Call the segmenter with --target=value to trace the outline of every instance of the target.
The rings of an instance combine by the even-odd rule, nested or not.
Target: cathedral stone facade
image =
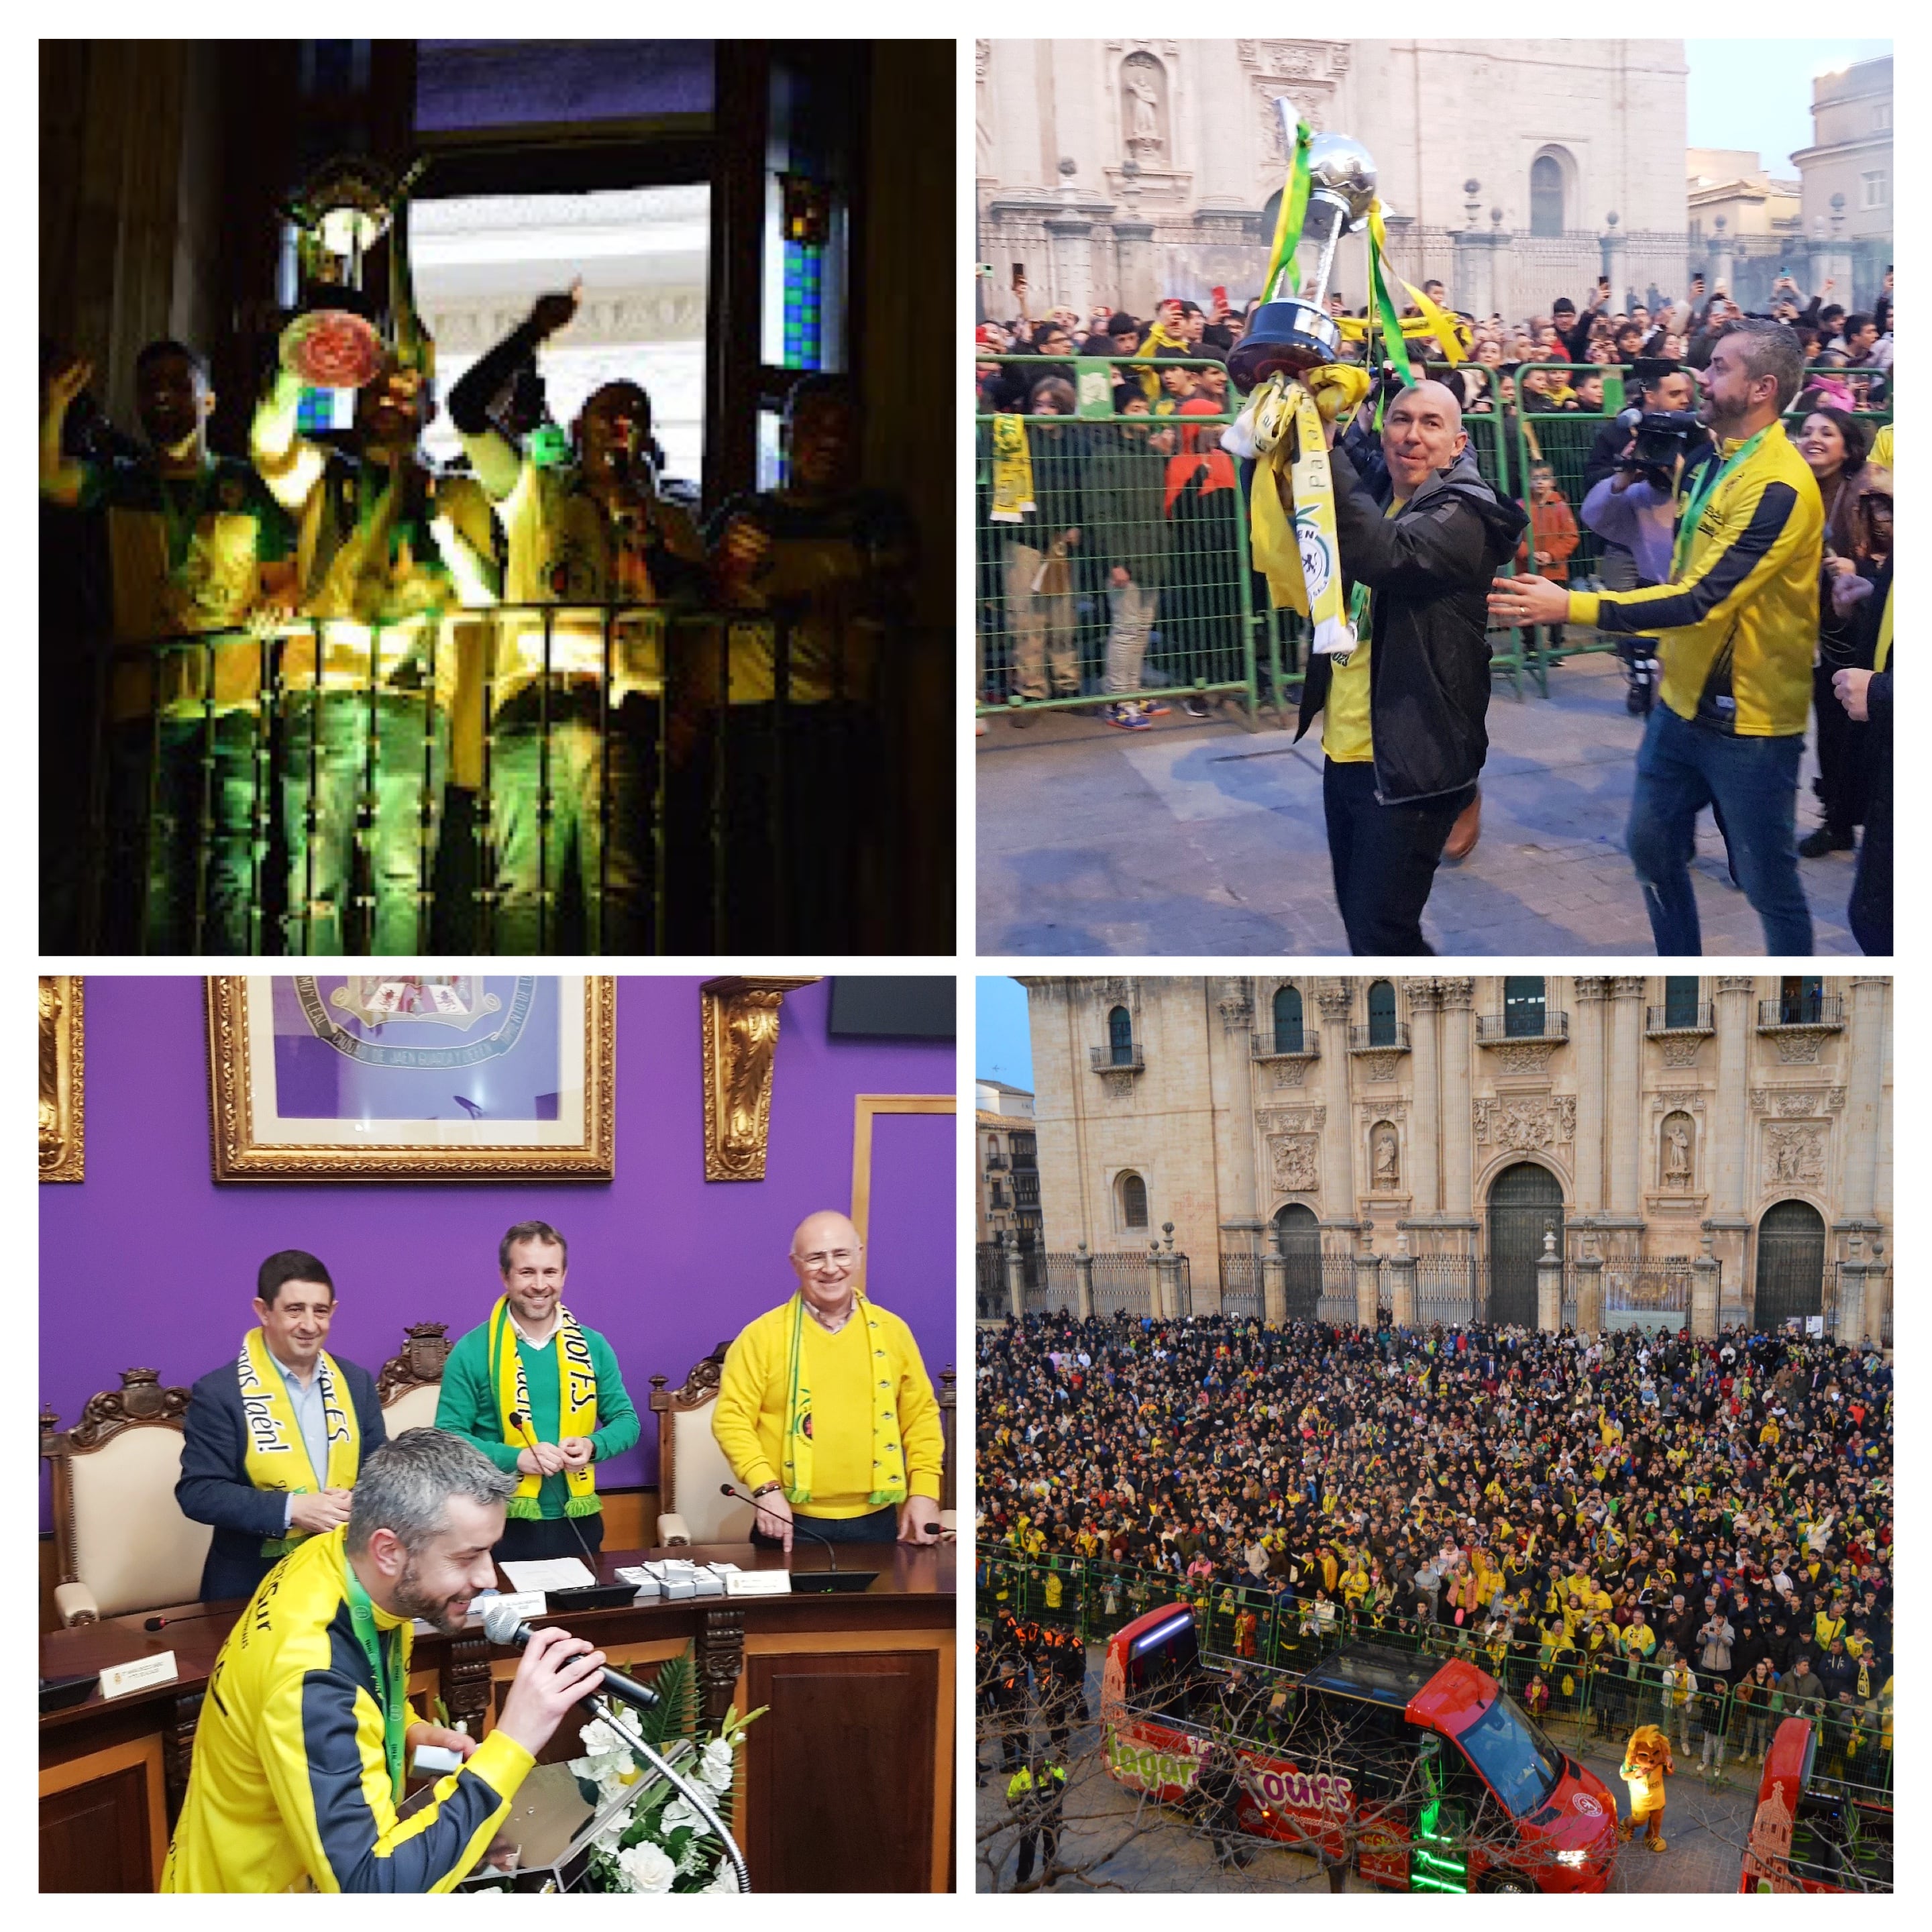
[[[1892,981],[1771,976],[1344,978],[1310,976],[1028,978],[1044,1250],[1142,1254],[1167,1242],[1189,1258],[1196,1312],[1260,1282],[1259,1258],[1300,1247],[1324,1301],[1354,1300],[1357,1269],[1419,1281],[1444,1304],[1442,1318],[1530,1318],[1558,1274],[1564,1317],[1606,1327],[1703,1310],[1696,1325],[1816,1316],[1836,1334],[1888,1341],[1892,1202]]]
[[[1365,143],[1376,160],[1395,266],[1411,280],[1440,278],[1459,308],[1524,316],[1566,293],[1580,303],[1601,272],[1622,291],[1686,290],[1685,60],[1682,40],[1544,38],[1531,40],[986,40],[976,42],[976,136],[980,258],[994,267],[998,314],[1014,261],[1025,264],[1035,307],[1121,305],[1143,315],[1168,293],[1206,301],[1216,284],[1237,301],[1258,292],[1287,163],[1275,101],[1285,97],[1315,130],[1347,133]],[[1334,280],[1353,307],[1366,299],[1364,242],[1344,243]]]

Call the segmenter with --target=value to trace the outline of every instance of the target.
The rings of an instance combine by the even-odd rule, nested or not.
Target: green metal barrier
[[[1814,1780],[1889,1802],[1894,1765],[1891,1703],[1877,1693],[1852,1705],[1802,1702],[1778,1688],[1762,1706],[1691,1665],[1697,1688],[1682,1696],[1654,1658],[1606,1661],[1606,1653],[1560,1649],[1537,1632],[1505,1644],[1483,1635],[1480,1614],[1463,1626],[1439,1622],[1418,1627],[1412,1621],[1263,1589],[1061,1555],[1024,1560],[1002,1552],[980,1555],[978,1614],[988,1621],[998,1611],[1075,1630],[1084,1644],[1104,1644],[1118,1629],[1163,1603],[1186,1602],[1194,1609],[1202,1656],[1300,1674],[1358,1640],[1444,1660],[1460,1655],[1496,1678],[1526,1708],[1542,1701],[1530,1694],[1539,1676],[1547,1693],[1537,1720],[1554,1740],[1573,1750],[1618,1749],[1637,1724],[1654,1724],[1671,1739],[1680,1778],[1697,1774],[1707,1728],[1723,1741],[1723,1762],[1732,1766],[1757,1761],[1783,1720],[1802,1713],[1811,1719],[1817,1739]],[[1244,1613],[1254,1618],[1251,1630],[1240,1628]]]
[[[976,604],[980,713],[1100,707],[1124,700],[1153,703],[1191,697],[1238,698],[1251,728],[1258,716],[1258,645],[1269,667],[1269,695],[1279,705],[1286,688],[1282,636],[1273,624],[1259,622],[1240,490],[1228,458],[1204,473],[1190,457],[1214,445],[1234,418],[1238,399],[1225,392],[1225,367],[1211,358],[1167,358],[1136,366],[1106,358],[998,358],[1026,441],[1034,506],[1012,520],[994,518],[994,414],[979,415],[976,442]],[[1225,393],[1213,413],[1178,414],[1182,376],[1220,379]],[[1072,412],[1042,409],[1039,382],[1058,376],[1073,390]],[[1117,387],[1141,388],[1144,376],[1156,386],[1144,407],[1116,408]]]

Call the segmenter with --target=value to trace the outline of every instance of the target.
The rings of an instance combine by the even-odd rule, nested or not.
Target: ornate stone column
[[[1264,1322],[1270,1325],[1280,1325],[1286,1322],[1286,1257],[1272,1245],[1264,1253],[1262,1263]]]
[[[1191,1290],[1182,1288],[1180,1258],[1174,1252],[1173,1223],[1162,1223],[1163,1248],[1156,1250],[1156,1267],[1161,1280],[1162,1304],[1172,1318],[1183,1318],[1192,1313]]]
[[[1641,976],[1618,975],[1612,981],[1611,1046],[1605,1076],[1609,1088],[1609,1208],[1614,1215],[1634,1217],[1639,1215],[1639,1144],[1641,1127],[1640,1102],[1642,1066],[1642,1005],[1646,982]]]
[[[1156,1319],[1167,1319],[1172,1312],[1165,1299],[1166,1286],[1163,1273],[1160,1265],[1160,1244],[1156,1240],[1150,1243],[1148,1262],[1150,1308]]]
[[[1536,1262],[1538,1286],[1538,1322],[1540,1331],[1553,1334],[1561,1330],[1564,1262],[1562,1256],[1556,1251],[1554,1229],[1545,1228],[1543,1252]]]
[[[1576,1008],[1576,1031],[1574,1046],[1578,1081],[1576,1130],[1574,1148],[1576,1199],[1580,1215],[1595,1216],[1604,1209],[1604,1118],[1606,1080],[1604,1046],[1604,1007],[1610,995],[1611,981],[1607,976],[1591,975],[1573,978]]]
[[[1412,1215],[1432,1218],[1438,1211],[1438,992],[1432,980],[1416,980],[1408,982],[1412,1027],[1412,1066],[1414,1092],[1410,1114],[1409,1149]],[[1410,1274],[1412,1280],[1414,1263],[1410,1258]]]
[[[1755,981],[1750,976],[1720,976],[1714,980],[1714,1017],[1719,1040],[1715,1143],[1712,1192],[1714,1216],[1742,1226],[1746,1202],[1745,1157],[1748,1116],[1748,1085]]]
[[[1322,1017],[1325,1116],[1322,1138],[1323,1225],[1352,1230],[1356,1224],[1357,1204],[1352,1178],[1352,1112],[1350,1095],[1351,1059],[1348,1048],[1348,1024],[1353,1000],[1353,980],[1327,980],[1317,986],[1316,998]]]
[[[1466,226],[1454,236],[1454,304],[1457,308],[1484,320],[1496,308],[1492,297],[1492,253],[1489,237],[1480,230],[1480,181],[1472,178],[1464,183]]]
[[[1576,1274],[1576,1324],[1579,1334],[1592,1335],[1601,1333],[1604,1327],[1603,1258],[1598,1251],[1594,1234],[1586,1234],[1584,1238],[1585,1252],[1573,1264]]]
[[[1078,1316],[1082,1322],[1093,1318],[1095,1313],[1093,1286],[1094,1258],[1084,1240],[1078,1244],[1074,1262]]]
[[[1612,312],[1627,312],[1629,297],[1627,265],[1628,248],[1627,238],[1618,228],[1619,216],[1612,210],[1606,215],[1606,230],[1600,238],[1603,272],[1610,283],[1610,308]]]
[[[1388,1266],[1390,1276],[1392,1318],[1396,1327],[1413,1329],[1417,1324],[1416,1258],[1407,1251],[1407,1237],[1398,1232],[1396,1252],[1388,1258]]]
[[[1852,1018],[1850,1031],[1843,1219],[1854,1222],[1875,1222],[1882,1100],[1883,1034],[1887,980],[1876,976],[1856,976],[1852,982]]]
[[[1714,237],[1712,248],[1712,271],[1708,287],[1709,293],[1734,294],[1734,262],[1732,238],[1728,233],[1728,218],[1720,214],[1714,218]]]
[[[1442,1125],[1440,1184],[1444,1213],[1449,1218],[1466,1220],[1471,1217],[1473,1180],[1472,1168],[1471,1039],[1474,981],[1469,978],[1438,978],[1435,983],[1439,1013],[1438,1069],[1440,1116]]]
[[[1884,1242],[1875,1239],[1872,1244],[1872,1259],[1867,1267],[1864,1276],[1864,1338],[1870,1345],[1884,1347],[1884,1322],[1888,1271],[1884,1262]]]
[[[1044,223],[1049,239],[1052,274],[1052,304],[1069,306],[1084,316],[1094,304],[1090,242],[1095,224],[1086,216],[1070,209],[1047,215]]]
[[[1016,1243],[1004,1252],[1004,1258],[1010,1312],[1016,1321],[1023,1318],[1024,1312],[1024,1257]],[[1000,1238],[1004,1242],[1004,1234],[1002,1230]]]
[[[1693,1262],[1690,1298],[1690,1329],[1694,1337],[1714,1336],[1718,1331],[1719,1306],[1719,1268],[1712,1253],[1714,1236],[1707,1232],[1702,1237],[1702,1253]]]

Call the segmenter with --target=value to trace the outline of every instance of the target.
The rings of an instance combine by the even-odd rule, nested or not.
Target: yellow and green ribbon
[[[1280,207],[1267,273],[1262,284],[1264,298],[1270,298],[1278,276],[1285,266],[1291,271],[1289,294],[1299,295],[1297,256],[1304,226],[1310,188],[1310,152],[1313,134],[1305,122],[1298,122],[1289,176]]]

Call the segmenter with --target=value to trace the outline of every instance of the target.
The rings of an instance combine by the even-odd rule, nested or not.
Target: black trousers
[[[601,1555],[604,1520],[600,1513],[576,1518],[532,1519],[513,1517],[507,1519],[503,1537],[493,1549],[492,1555],[498,1562],[543,1560],[573,1556],[582,1560],[585,1544],[594,1556]]]
[[[1820,769],[1813,785],[1822,807],[1826,826],[1836,840],[1850,841],[1856,828],[1865,824],[1869,790],[1868,724],[1852,720],[1835,695],[1832,682],[1835,668],[1822,662],[1814,668],[1815,744]]]
[[[812,1516],[798,1511],[794,1514],[794,1547],[818,1540],[836,1544],[895,1543],[897,1538],[897,1509],[890,1504],[854,1519]],[[754,1526],[749,1540],[756,1546],[768,1548],[782,1547],[782,1538],[765,1534]],[[812,1534],[800,1534],[800,1526]]]
[[[1416,804],[1384,805],[1376,800],[1372,763],[1342,764],[1324,759],[1323,797],[1335,889],[1352,954],[1383,956],[1430,955],[1420,922],[1444,846],[1456,818],[1476,794],[1474,784],[1443,797]]]

